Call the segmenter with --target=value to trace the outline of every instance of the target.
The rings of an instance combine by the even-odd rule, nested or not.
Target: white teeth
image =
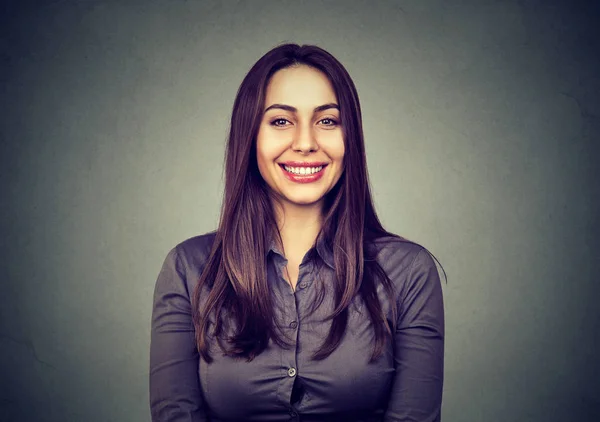
[[[295,174],[304,175],[309,175],[315,173],[319,171],[323,168],[323,166],[315,167],[292,167],[285,165],[284,166],[284,167],[287,171]]]

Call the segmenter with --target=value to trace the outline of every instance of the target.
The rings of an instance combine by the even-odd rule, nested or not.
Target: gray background
[[[270,48],[283,41],[317,44],[330,51],[344,64],[355,81],[362,101],[369,167],[377,208],[387,229],[423,243],[440,259],[450,278],[444,287],[447,319],[446,364],[443,415],[445,421],[600,421],[599,327],[597,305],[599,181],[600,75],[597,2],[519,1],[252,1],[72,1],[13,2],[2,5],[1,207],[0,421],[148,421],[148,359],[151,300],[156,277],[167,251],[179,241],[216,228],[221,197],[224,142],[236,90],[251,65]]]

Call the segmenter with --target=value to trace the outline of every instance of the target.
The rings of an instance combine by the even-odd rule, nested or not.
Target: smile
[[[314,182],[318,180],[323,176],[326,165],[322,165],[317,167],[293,167],[282,164],[279,165],[283,172],[286,177],[290,180],[297,183],[309,183]]]
[[[323,168],[323,166],[313,167],[293,167],[285,165],[283,165],[285,170],[289,172],[293,173],[297,175],[310,175],[319,171]]]

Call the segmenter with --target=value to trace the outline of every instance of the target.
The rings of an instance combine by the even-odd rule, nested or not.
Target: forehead
[[[303,65],[280,69],[272,76],[267,86],[265,101],[267,106],[274,103],[282,103],[300,108],[304,105],[312,107],[332,102],[336,102],[336,95],[332,84],[324,73],[311,67]]]

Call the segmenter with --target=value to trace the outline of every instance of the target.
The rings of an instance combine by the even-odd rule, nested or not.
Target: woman
[[[421,246],[384,230],[376,215],[369,188],[359,102],[356,90],[345,68],[331,55],[317,46],[288,44],[275,47],[256,62],[241,84],[234,105],[226,154],[224,199],[218,230],[183,241],[169,252],[157,281],[154,294],[150,358],[150,402],[153,421],[440,421],[443,378],[444,321],[442,292],[438,272],[430,254]]]

